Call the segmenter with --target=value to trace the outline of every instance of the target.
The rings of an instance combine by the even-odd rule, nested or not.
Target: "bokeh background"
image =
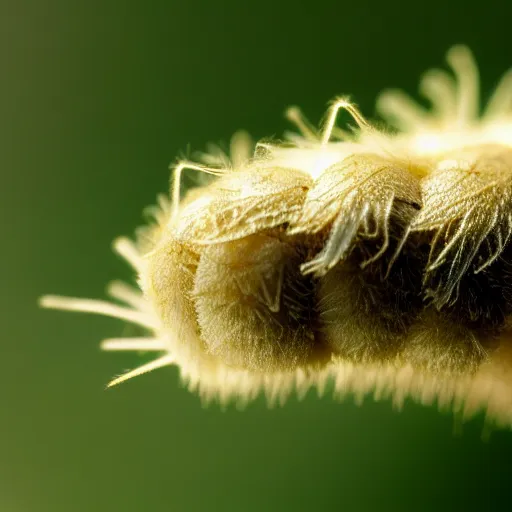
[[[511,497],[512,433],[500,430],[482,442],[483,417],[460,426],[451,415],[408,403],[400,414],[387,403],[341,403],[311,393],[301,402],[291,399],[285,407],[268,410],[262,398],[242,412],[234,408],[202,407],[198,398],[179,386],[177,369],[166,368],[106,392],[103,388],[112,376],[143,361],[139,355],[100,353],[98,340],[125,334],[131,329],[112,319],[38,310],[36,300],[44,292],[103,298],[106,283],[113,278],[133,279],[129,269],[110,250],[111,239],[121,234],[130,235],[142,220],[141,210],[168,188],[168,166],[180,153],[204,148],[207,141],[227,141],[234,130],[245,127],[258,137],[282,133],[288,126],[281,114],[289,104],[299,104],[313,121],[321,118],[327,101],[340,93],[351,93],[367,116],[374,116],[374,98],[383,87],[400,86],[415,94],[419,74],[427,68],[444,64],[445,50],[458,41],[471,45],[482,68],[484,97],[512,62],[511,3],[503,1],[313,1],[73,0],[0,1],[0,91],[1,333],[0,512],[115,512],[282,510],[406,511],[509,510]]]

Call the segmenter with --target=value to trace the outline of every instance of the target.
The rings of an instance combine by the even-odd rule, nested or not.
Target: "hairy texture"
[[[346,360],[358,363],[364,363],[388,360],[395,356],[403,341],[407,319],[401,310],[397,315],[397,310],[390,301],[391,298],[382,285],[369,282],[358,270],[349,265],[339,265],[322,277],[318,292],[321,331],[326,343],[335,354]]]
[[[420,208],[421,200],[419,181],[407,171],[380,157],[366,154],[349,157],[325,170],[317,180],[308,194],[300,216],[292,225],[290,232],[314,234],[330,226],[330,235],[321,252],[313,259],[302,266],[304,274],[313,273],[318,276],[324,275],[339,262],[346,258],[352,248],[358,234],[367,239],[378,238],[381,242],[378,250],[362,264],[366,265],[378,259],[389,247],[389,226],[395,202],[407,203],[412,211]],[[407,212],[395,209],[395,215]],[[398,222],[402,219],[392,219]]]
[[[484,338],[462,324],[430,308],[419,316],[408,332],[400,355],[401,359],[416,368],[436,375],[473,374],[488,355],[484,347],[483,342],[490,350],[497,343],[491,338]]]
[[[489,267],[500,255],[512,235],[512,152],[509,148],[491,146],[476,149],[472,148],[453,153],[439,163],[433,173],[422,181],[422,191],[424,206],[412,225],[412,230],[423,231],[431,230],[436,233],[431,243],[430,256],[424,280],[431,283],[430,293],[437,308],[456,301],[459,295],[460,283],[464,275],[470,271],[476,275]]]
[[[199,261],[199,257],[191,245],[172,238],[164,238],[146,257],[149,263],[147,270],[143,275],[140,283],[145,295],[153,304],[162,325],[170,334],[168,341],[174,353],[190,354],[203,347],[198,337],[199,330],[197,325],[194,307],[191,296],[194,284],[194,278]]]
[[[318,297],[318,308],[320,316],[320,327],[326,342],[336,354],[346,360],[358,363],[390,361],[396,356],[403,343],[408,329],[422,308],[421,287],[421,269],[423,263],[419,244],[411,239],[406,247],[396,253],[408,224],[417,212],[407,204],[396,203],[390,217],[388,251],[380,258],[368,263],[370,257],[383,242],[383,236],[369,240],[361,239],[351,247],[350,255],[346,261],[339,263],[319,280]]]
[[[264,370],[273,368],[288,369],[307,363],[313,354],[314,342],[313,326],[314,306],[312,289],[308,279],[298,273],[299,255],[293,247],[268,235],[252,235],[242,240],[209,246],[201,253],[201,260],[196,273],[193,294],[201,335],[210,353],[221,358],[227,364],[257,370]]]
[[[230,156],[213,145],[199,163],[179,162],[174,169],[169,201],[163,197],[150,213],[156,221],[138,232],[138,242],[117,239],[114,249],[130,263],[137,275],[140,291],[114,281],[107,291],[120,304],[97,300],[49,296],[41,299],[45,307],[100,313],[132,322],[148,330],[145,337],[105,339],[104,349],[161,352],[154,360],[114,379],[110,386],[163,366],[178,365],[182,379],[206,401],[247,403],[263,391],[271,403],[284,401],[294,389],[301,396],[313,386],[322,392],[329,380],[339,398],[351,393],[358,400],[371,393],[377,399],[389,396],[398,407],[409,397],[427,405],[434,403],[468,417],[482,410],[496,423],[512,427],[512,72],[505,74],[484,110],[480,108],[478,70],[468,49],[459,45],[448,51],[447,60],[454,74],[434,69],[423,77],[419,90],[433,105],[428,110],[397,90],[381,94],[377,107],[397,132],[376,129],[346,97],[333,100],[323,125],[316,129],[295,106],[287,111],[300,133],[289,136],[287,143],[261,142],[255,146],[245,133],[234,136]],[[209,176],[182,197],[183,172],[192,171]],[[348,111],[357,126],[353,128],[335,126],[339,110]]]
[[[232,241],[287,223],[299,213],[312,180],[308,175],[296,170],[271,167],[267,168],[257,166],[248,170],[229,173],[203,190],[203,195],[195,202],[191,201],[189,208],[184,208],[180,216],[177,232],[180,238],[191,240],[204,244]]]

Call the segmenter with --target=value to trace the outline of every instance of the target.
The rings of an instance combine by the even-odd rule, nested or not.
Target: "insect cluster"
[[[483,408],[493,421],[512,426],[512,342],[509,323],[512,302],[512,72],[504,75],[482,115],[479,108],[478,71],[469,50],[459,45],[448,52],[447,59],[455,74],[433,69],[421,80],[421,91],[432,104],[431,110],[423,109],[399,91],[384,92],[378,100],[379,111],[395,130],[381,129],[367,122],[352,103],[340,98],[331,105],[324,126],[316,131],[295,107],[286,114],[300,130],[282,142],[265,141],[254,145],[244,132],[233,137],[230,158],[215,146],[196,163],[180,162],[174,169],[170,201],[162,197],[154,213],[156,222],[140,231],[136,244],[120,238],[114,248],[135,267],[141,291],[113,282],[109,293],[127,306],[100,301],[45,296],[41,302],[46,307],[95,312],[122,318],[148,328],[151,337],[107,340],[102,345],[107,350],[153,350],[163,353],[159,358],[116,379],[111,385],[164,365],[177,364],[185,381],[206,399],[249,401],[263,390],[271,400],[284,400],[294,388],[301,394],[314,385],[321,389],[331,379],[336,394],[391,396],[398,405],[408,396],[471,415]],[[180,181],[184,170],[213,175],[212,179],[181,196]],[[335,120],[341,108],[351,114],[356,127],[339,129]]]

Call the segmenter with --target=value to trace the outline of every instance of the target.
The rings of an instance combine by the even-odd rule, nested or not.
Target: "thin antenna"
[[[188,169],[218,176],[226,174],[227,170],[207,167],[202,165],[187,161],[181,161],[174,168],[172,188],[171,187],[172,205],[172,218],[175,218],[179,210],[179,206],[181,194],[181,177],[183,170]]]
[[[371,128],[369,124],[354,104],[350,103],[346,98],[337,98],[330,108],[326,124],[322,134],[322,145],[326,145],[329,141],[333,132],[334,127],[339,110],[342,109],[346,110],[353,118],[361,129],[366,129]]]

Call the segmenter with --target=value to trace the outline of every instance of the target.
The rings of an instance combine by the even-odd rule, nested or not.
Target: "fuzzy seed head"
[[[115,282],[109,288],[110,295],[125,306],[103,301],[46,296],[40,302],[45,307],[99,313],[142,325],[148,332],[146,337],[104,340],[102,347],[107,350],[157,351],[155,360],[113,380],[110,386],[163,366],[178,365],[183,380],[205,400],[246,403],[263,391],[271,402],[285,400],[294,389],[301,395],[314,386],[321,391],[330,379],[337,397],[352,394],[358,399],[372,392],[376,398],[391,397],[398,406],[408,397],[429,405],[433,402],[469,417],[482,410],[493,423],[512,427],[512,244],[512,72],[505,74],[485,108],[480,108],[478,69],[468,48],[459,45],[448,51],[447,60],[452,72],[431,69],[421,79],[420,91],[431,103],[431,109],[423,108],[399,90],[381,93],[376,106],[393,131],[377,130],[346,97],[333,101],[319,130],[294,106],[286,114],[300,132],[288,134],[286,143],[254,142],[242,131],[233,137],[229,155],[212,145],[193,162],[180,162],[173,170],[171,191],[151,211],[155,222],[139,230],[135,242],[121,238],[113,246],[135,270],[140,290]],[[180,181],[184,171],[211,177],[183,195]],[[338,127],[336,122],[340,109],[351,114],[356,127]]]

